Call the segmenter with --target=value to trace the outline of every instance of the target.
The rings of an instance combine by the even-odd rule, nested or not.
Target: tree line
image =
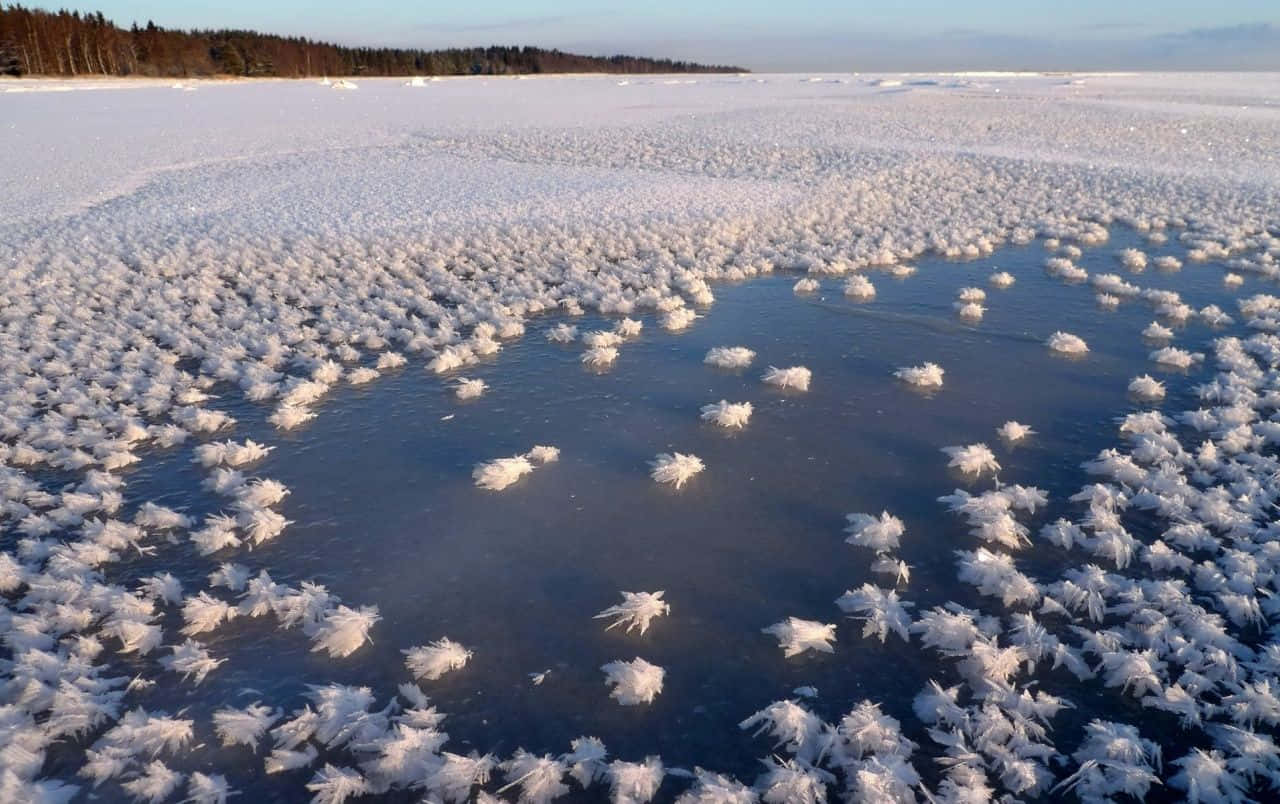
[[[330,43],[242,30],[182,30],[161,28],[150,21],[124,30],[98,12],[47,11],[15,5],[0,5],[0,75],[84,76],[89,75],[186,78],[205,76],[266,76],[287,77],[330,76],[499,75],[589,72],[626,73],[709,72],[743,72],[742,68],[627,56],[593,57],[534,47],[498,46],[436,50],[346,47]]]

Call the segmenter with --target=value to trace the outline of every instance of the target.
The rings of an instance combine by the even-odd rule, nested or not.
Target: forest
[[[15,5],[0,5],[0,76],[138,76],[176,78],[215,76],[249,77],[499,75],[600,72],[615,73],[744,72],[743,68],[628,56],[587,56],[528,46],[496,46],[437,50],[349,47],[307,39],[240,30],[180,30],[163,28],[150,21],[123,29],[99,12],[47,11]]]

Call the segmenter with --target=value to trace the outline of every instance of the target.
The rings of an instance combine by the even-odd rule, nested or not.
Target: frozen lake
[[[342,800],[325,785],[326,763],[362,772],[357,790],[408,800],[440,795],[440,752],[561,757],[585,734],[628,763],[659,755],[667,770],[656,799],[675,800],[695,767],[733,776],[755,792],[704,800],[807,801],[759,761],[767,756],[845,800],[953,799],[964,784],[1034,800],[1088,766],[1091,721],[1132,725],[1165,755],[1125,760],[1164,781],[1138,797],[1184,799],[1177,760],[1212,748],[1254,797],[1280,769],[1280,751],[1251,771],[1230,724],[1266,737],[1280,721],[1268,688],[1280,666],[1272,595],[1280,592],[1274,525],[1280,397],[1275,292],[1280,114],[1264,81],[1218,77],[909,77],[768,77],[622,85],[610,80],[444,82],[421,91],[372,80],[346,96],[297,83],[0,95],[21,129],[53,131],[48,155],[0,158],[18,193],[0,230],[5,276],[3,453],[4,741],[35,758],[10,761],[0,797],[34,798],[44,778],[81,786],[74,800],[129,798],[155,755],[177,773],[221,774],[244,801]],[[235,605],[244,593],[209,579],[224,561],[272,577],[278,599],[310,582],[381,618],[338,657],[311,631],[245,612],[201,630],[185,607],[200,591]],[[196,446],[228,439],[274,448],[239,471],[285,484],[289,495],[263,505],[290,524],[254,545],[245,518],[231,526],[245,543],[203,555],[191,535],[234,508],[236,490],[211,491]],[[998,482],[1041,489],[1048,502],[1014,514],[1030,543],[986,541],[939,496],[997,490],[996,480],[951,469],[942,448],[985,442],[999,462]],[[420,682],[449,737],[389,771],[400,709],[382,710],[412,678],[403,651],[447,637],[473,651],[465,666]],[[269,774],[263,760],[322,685],[368,686],[376,703],[334,717],[361,738],[325,740],[323,725],[288,747],[319,752],[300,768]],[[846,543],[846,514],[896,515],[909,581],[871,569],[877,553]],[[916,626],[880,641],[834,602],[865,584],[896,592]],[[1011,555],[1036,600],[1004,601],[961,576],[956,550]],[[79,149],[59,126],[71,108],[88,119],[167,116],[167,130]],[[600,666],[639,656],[665,670],[660,693],[647,705],[620,706]],[[671,609],[640,635],[592,618],[628,592],[663,590]],[[282,712],[255,746],[221,746],[214,713],[259,702]],[[552,444],[561,454],[499,492],[476,487],[474,466]],[[788,657],[765,628],[791,617],[836,625],[831,648]],[[859,757],[846,716],[866,700],[897,721],[910,751],[886,737]],[[937,651],[926,613],[951,603],[974,610],[978,625],[959,651]],[[611,329],[626,316],[644,323],[607,369],[584,366],[582,333]],[[192,734],[156,749],[119,719],[136,707],[191,720]],[[1023,643],[1014,620],[1029,614],[1095,677],[1084,679]],[[678,490],[650,479],[650,461],[667,452],[695,454],[706,466]],[[620,762],[568,796],[643,802]],[[958,689],[964,722],[922,717],[918,696],[932,680]],[[740,722],[788,698],[817,716],[756,736]],[[199,683],[163,663],[189,636],[218,661]],[[484,793],[541,802],[520,765],[493,770]],[[754,406],[740,431],[701,421],[700,408],[723,399]],[[61,682],[115,699],[77,729],[84,701],[53,698]],[[767,366],[806,366],[813,374],[807,392],[762,383]],[[946,371],[940,389],[920,390],[893,374],[930,361]],[[153,650],[126,650],[119,620],[159,627]],[[720,345],[754,350],[749,367],[715,368],[703,356]],[[1052,542],[1041,529],[1062,517],[1082,525],[1074,550]],[[962,287],[985,290],[981,319],[963,319],[954,306]],[[1088,354],[1062,357],[1045,344],[1059,330],[1084,339]],[[1041,691],[1071,703],[1031,717],[1016,699]],[[1184,370],[1151,360],[1166,344],[1202,356]],[[1129,382],[1145,373],[1165,384],[1164,399],[1138,399]],[[985,645],[1012,651],[980,673],[964,663]],[[687,330],[667,332],[660,309],[697,310]],[[1090,473],[1081,466],[1111,447],[1132,455]],[[98,519],[139,529],[118,545],[101,534]],[[172,601],[145,584],[165,572],[182,584]],[[1092,564],[1108,573],[1092,597],[1076,591]],[[1015,444],[996,433],[1011,419],[1036,431]],[[468,364],[439,374],[427,366],[457,349]],[[456,398],[457,377],[486,382],[477,399]],[[854,275],[875,285],[872,300],[845,295]],[[1129,655],[1159,665],[1149,673],[1110,666]],[[1090,278],[1072,283],[1050,274],[1055,259]],[[316,414],[296,428],[278,427],[282,410]],[[183,444],[158,446],[164,425],[182,427]],[[159,523],[153,504],[189,517],[182,525]],[[570,344],[544,337],[566,323],[579,331]],[[1110,776],[1075,788],[1082,799],[1106,789]],[[115,773],[82,768],[117,751]],[[486,356],[486,325],[509,329]],[[156,800],[185,799],[186,776]],[[1169,339],[1143,336],[1153,320],[1172,329]],[[1190,716],[1168,701],[1190,687]],[[349,382],[360,367],[379,367],[366,385]],[[229,113],[248,110],[244,126],[223,130]],[[993,713],[1019,724],[1007,740]],[[103,475],[120,481],[113,509]],[[954,731],[975,751],[943,745]],[[1213,326],[1212,305],[1233,319]],[[1069,499],[1095,482],[1094,499]]]
[[[465,374],[490,385],[479,399],[458,401],[450,381],[408,366],[369,386],[341,389],[324,401],[321,418],[295,433],[274,437],[263,406],[236,400],[234,388],[212,405],[237,417],[239,435],[280,446],[251,472],[283,481],[292,491],[279,510],[294,522],[287,535],[235,560],[284,584],[316,580],[350,603],[375,603],[382,616],[371,645],[341,663],[316,653],[300,630],[281,633],[270,619],[236,619],[204,641],[229,662],[195,690],[169,675],[139,703],[207,718],[219,707],[262,699],[290,708],[303,705],[307,685],[323,681],[370,686],[384,699],[404,680],[402,648],[448,635],[476,651],[465,670],[423,686],[444,713],[454,751],[560,753],[579,734],[597,735],[621,757],[657,751],[672,765],[711,767],[750,778],[764,742],[738,730],[738,721],[798,686],[817,687],[813,709],[832,720],[867,697],[910,725],[912,696],[931,679],[955,683],[955,669],[894,637],[880,644],[832,604],[844,590],[887,579],[870,571],[871,553],[844,544],[844,513],[888,509],[907,524],[900,555],[912,568],[902,594],[921,610],[951,601],[981,607],[981,597],[956,579],[954,550],[972,546],[964,525],[935,499],[957,487],[976,492],[991,486],[948,469],[941,447],[982,440],[996,447],[1003,481],[1041,487],[1051,503],[1029,520],[1037,527],[1081,508],[1066,500],[1081,484],[1080,464],[1114,443],[1117,418],[1144,408],[1126,393],[1127,378],[1152,371],[1169,386],[1168,410],[1192,407],[1206,370],[1162,370],[1147,357],[1158,344],[1139,335],[1156,316],[1144,300],[1102,309],[1090,284],[1066,285],[1041,269],[1047,251],[1037,242],[969,262],[923,259],[908,279],[872,272],[877,297],[866,303],[845,298],[840,278],[827,278],[815,294],[793,294],[794,272],[718,288],[718,301],[685,333],[664,332],[653,318],[608,371],[591,370],[580,364],[581,345],[548,343],[542,332],[568,319],[582,331],[612,328],[614,318],[549,316],[532,321],[527,336]],[[1119,273],[1145,287],[1175,290],[1197,309],[1211,303],[1230,310],[1243,290],[1225,287],[1220,263],[1130,274],[1114,256],[1126,246],[1186,258],[1178,243],[1152,248],[1120,226],[1106,244],[1088,249],[1076,263],[1094,273]],[[206,474],[183,449],[162,452],[125,477],[138,497],[204,515],[223,506],[190,504]],[[598,666],[637,654],[668,669],[662,693],[651,706],[622,708],[610,700]],[[498,494],[474,488],[469,469],[481,460],[526,451],[534,442],[559,445],[562,458]],[[590,616],[614,602],[618,590],[664,590],[673,610],[642,636],[606,630]],[[789,615],[840,623],[835,653],[785,658],[761,628]],[[1057,722],[1068,734],[1126,701],[1057,672],[1043,677],[1041,686],[1078,703]],[[185,587],[199,588],[218,561],[178,547],[119,565],[118,583],[174,567]],[[709,468],[678,492],[650,481],[646,465],[656,451],[693,451]],[[700,406],[721,399],[751,402],[756,410],[745,430],[726,430],[698,420]],[[775,390],[759,380],[768,365],[806,364],[815,376],[809,392]],[[946,368],[944,388],[924,393],[891,376],[895,369],[928,360]],[[751,368],[725,371],[702,363],[708,348],[744,344],[758,353]],[[1220,335],[1244,330],[1194,321],[1175,329],[1178,346],[1202,352]],[[239,776],[246,795],[289,799],[295,780],[258,774]],[[1068,554],[1039,543],[1023,564],[1043,581],[1053,581]],[[985,287],[988,309],[980,322],[965,322],[951,307],[959,288]],[[1043,343],[1056,328],[1082,336],[1092,349],[1083,359],[1056,358]],[[1037,430],[1017,445],[1001,441],[995,429],[1012,418]],[[1009,289],[992,289],[986,279],[997,268],[1017,277]],[[1132,714],[1163,726],[1164,717],[1138,709]],[[546,681],[534,687],[527,674],[549,670]],[[918,723],[906,736],[929,745]],[[147,661],[135,661],[128,672],[147,673]],[[208,760],[234,763],[236,750]]]

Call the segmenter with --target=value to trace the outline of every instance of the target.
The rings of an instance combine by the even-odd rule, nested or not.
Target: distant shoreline
[[[112,75],[95,74],[89,75],[25,74],[18,76],[0,74],[0,85],[19,82],[70,82],[79,83],[134,82],[171,83],[188,82],[221,83],[253,83],[286,81],[319,83],[326,78],[333,80],[345,79],[353,81],[390,80],[403,82],[418,78],[428,82],[440,82],[462,80],[507,80],[512,81],[570,77],[625,78],[645,77],[652,78],[667,76],[751,76],[756,74],[745,71],[737,73],[674,72],[622,73],[577,71],[518,74],[480,74],[412,75],[376,74],[353,76],[349,75],[279,76],[199,75],[188,76]],[[799,72],[796,76],[815,75],[854,75],[854,73],[815,73]]]
[[[0,5],[0,75],[71,78],[87,75],[110,77],[140,76],[173,79],[221,76],[299,78],[429,77],[459,75],[526,75],[576,73],[638,74],[673,73],[742,73],[748,70],[734,65],[710,65],[681,60],[624,55],[592,56],[527,45],[492,45],[436,49],[347,46],[305,38],[237,29],[201,30],[167,29],[150,21],[121,28],[98,12],[57,12]]]
[[[0,75],[0,95],[18,94],[65,93],[84,91],[102,91],[159,88],[187,89],[258,85],[285,82],[315,85],[323,90],[323,76],[283,77],[202,76],[183,78],[171,78],[133,75],[127,76],[79,76],[35,75],[13,76]],[[421,87],[464,81],[508,81],[596,79],[613,79],[628,83],[638,77],[657,79],[678,77],[686,79],[692,76],[708,76],[700,73],[658,73],[636,74],[602,73],[543,73],[534,75],[472,75],[422,76]],[[414,76],[370,76],[350,77],[332,76],[331,82],[345,81],[358,87],[361,83],[409,85]],[[744,77],[749,74],[714,74],[719,77]],[[691,83],[684,80],[675,83]]]

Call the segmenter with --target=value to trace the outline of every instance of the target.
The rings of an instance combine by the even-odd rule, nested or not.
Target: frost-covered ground
[[[451,79],[417,87],[376,79],[344,92],[307,82],[156,84],[0,83],[0,258],[3,275],[3,686],[0,690],[0,800],[114,799],[219,801],[224,794],[336,802],[358,794],[545,801],[563,794],[616,800],[769,801],[1149,796],[1264,800],[1280,780],[1276,530],[1280,299],[1267,295],[1280,271],[1280,82],[1275,75],[952,76]],[[743,552],[714,521],[831,530],[832,542],[814,553],[757,532]],[[437,516],[450,527],[425,564],[377,523]],[[1006,408],[1058,454],[1018,461],[1019,429],[984,420]],[[455,420],[464,435],[437,445],[404,423],[417,412],[445,433]],[[378,424],[361,436],[325,428],[358,410]],[[534,551],[499,534],[523,527],[556,549]],[[484,587],[490,578],[536,591],[512,600]],[[784,464],[798,442],[821,472]],[[1017,360],[1012,371],[973,357],[985,349]],[[578,374],[546,384],[567,350]],[[387,556],[342,545],[372,533]],[[647,525],[661,554],[637,552]],[[777,461],[749,453],[755,433]],[[328,483],[308,463],[340,466]],[[560,647],[541,667],[540,640]],[[407,491],[374,499],[403,476]],[[876,358],[847,349],[865,337]],[[405,456],[407,444],[448,453]]]

